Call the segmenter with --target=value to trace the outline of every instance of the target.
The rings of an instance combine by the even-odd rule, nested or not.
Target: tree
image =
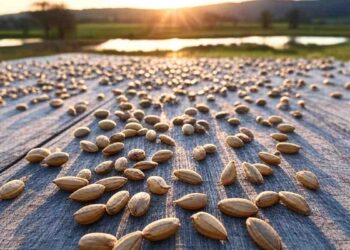
[[[271,27],[272,21],[272,15],[270,11],[266,10],[265,10],[261,12],[261,24],[263,29],[269,29]]]
[[[287,14],[286,18],[288,22],[289,26],[289,29],[297,29],[299,27],[300,21],[300,11],[297,9],[291,9]]]
[[[49,38],[50,32],[53,28],[57,30],[58,38],[63,39],[67,37],[69,33],[73,33],[75,30],[76,24],[74,16],[67,8],[65,4],[51,4],[47,2],[43,1],[41,2],[37,2],[32,5],[35,11],[31,12],[32,16],[40,23],[44,30],[45,38]]]

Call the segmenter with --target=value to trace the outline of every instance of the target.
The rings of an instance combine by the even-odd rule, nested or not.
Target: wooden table
[[[110,115],[117,123],[117,128],[108,132],[101,131],[92,112],[99,108],[107,108],[113,112],[119,108],[110,89],[117,88],[126,89],[130,79],[111,86],[99,86],[97,76],[87,80],[88,92],[67,99],[63,108],[52,109],[47,102],[33,105],[24,113],[15,109],[15,105],[22,102],[29,102],[31,95],[7,101],[7,106],[0,108],[0,185],[10,180],[28,176],[25,190],[16,200],[0,201],[0,249],[76,249],[80,238],[88,232],[102,232],[116,234],[118,238],[130,232],[143,229],[148,223],[161,218],[175,216],[181,220],[181,227],[176,236],[161,242],[152,243],[144,240],[142,249],[258,249],[247,233],[244,218],[232,218],[221,213],[217,207],[218,201],[226,197],[239,197],[254,199],[258,193],[266,190],[279,191],[284,190],[299,193],[305,197],[312,210],[311,217],[296,214],[280,204],[259,211],[258,216],[268,221],[280,235],[285,249],[350,249],[350,91],[344,90],[343,84],[350,79],[350,63],[343,65],[334,61],[335,68],[326,72],[335,74],[331,81],[334,85],[327,86],[322,84],[324,71],[317,67],[318,61],[293,60],[289,62],[266,60],[265,64],[270,66],[296,69],[299,63],[312,67],[306,75],[288,74],[289,79],[305,79],[307,86],[299,90],[306,105],[301,119],[294,119],[288,112],[276,109],[278,98],[266,98],[267,89],[263,88],[257,93],[251,93],[252,98],[264,97],[268,102],[265,108],[249,103],[251,110],[247,115],[234,115],[233,106],[235,101],[245,102],[237,96],[237,92],[228,91],[226,96],[216,95],[216,102],[208,102],[211,113],[198,115],[198,119],[207,119],[212,127],[206,135],[182,136],[181,127],[172,126],[168,134],[175,138],[177,146],[173,148],[159,143],[148,142],[142,137],[127,139],[124,151],[116,156],[105,157],[101,154],[88,154],[80,151],[79,140],[73,137],[73,130],[80,126],[88,126],[92,131],[86,139],[93,140],[99,134],[111,135],[126,125],[115,116]],[[71,215],[83,205],[68,200],[68,194],[59,190],[51,181],[57,177],[77,174],[82,167],[92,169],[105,159],[113,160],[125,155],[132,148],[143,148],[149,158],[158,149],[169,148],[176,153],[171,161],[146,172],[146,176],[161,175],[172,187],[168,194],[163,196],[152,195],[151,206],[147,214],[140,218],[132,217],[126,209],[114,216],[106,215],[94,225],[82,226],[76,223]],[[253,185],[245,179],[241,162],[260,162],[257,153],[261,151],[274,151],[276,142],[268,135],[278,130],[259,125],[254,121],[257,114],[266,117],[275,113],[296,126],[295,133],[289,135],[290,141],[303,146],[299,155],[283,155],[281,166],[273,168],[274,176],[266,177],[263,185]],[[229,240],[225,242],[212,240],[198,234],[190,223],[190,217],[193,213],[174,206],[172,201],[190,192],[202,192],[208,194],[209,204],[205,211],[214,215],[223,222],[229,234]],[[219,60],[214,59],[206,62],[203,67],[206,73],[212,73],[211,65],[222,65],[221,71],[215,76],[220,79],[225,75],[233,75],[233,81],[263,77],[259,69],[264,66],[252,63],[239,70],[238,65],[243,63],[243,59],[229,60],[225,59]],[[224,120],[214,119],[214,113],[224,109],[240,119],[242,125],[254,131],[255,141],[236,151],[225,144],[225,136],[238,132],[238,127],[232,127]],[[38,164],[29,164],[24,158],[27,152],[34,147],[58,148],[70,154],[69,162],[58,168],[46,168]],[[175,65],[177,59],[135,58],[88,55],[88,63],[101,65],[112,72],[111,65],[131,65],[120,62],[124,60],[137,64],[145,59],[144,67],[151,67],[153,63]],[[150,108],[145,109],[146,114],[156,114],[169,123],[174,116],[182,114],[184,109],[200,102],[207,102],[204,94],[193,103],[183,96],[178,104],[165,104],[161,110]],[[171,175],[172,171],[181,167],[195,170],[202,175],[204,182],[199,186],[188,185],[175,180]],[[316,192],[305,189],[295,179],[295,172],[305,169],[312,171],[319,179],[322,188]],[[231,160],[236,161],[238,168],[238,182],[225,188],[218,182],[222,169]],[[20,63],[32,64],[32,60],[44,64],[59,60],[81,58],[82,55],[73,54],[7,62],[0,64],[0,70],[9,64],[15,68]],[[198,163],[192,157],[192,148],[207,143],[214,143],[219,151]],[[67,107],[81,100],[88,100],[91,104],[86,112],[75,117],[66,114]],[[124,188],[132,194],[148,189],[145,181],[129,181]],[[265,72],[274,86],[285,80],[274,74],[275,68]],[[12,86],[36,84],[33,77],[24,81],[15,81]],[[171,88],[164,87],[152,91],[155,99]],[[339,100],[328,97],[331,91],[343,92],[343,98]],[[205,85],[210,86],[211,81],[203,81],[189,88],[199,90]],[[311,83],[317,83],[321,90],[315,92],[308,89]],[[108,193],[94,203],[105,203],[112,194]],[[96,101],[96,95],[101,92],[106,94],[106,100]],[[292,99],[291,110],[299,109],[296,103],[297,99]],[[48,77],[54,79],[55,68],[47,72]],[[137,97],[130,97],[130,101],[137,106]],[[338,68],[344,69],[345,73],[339,75]],[[94,174],[93,181],[102,178]],[[107,176],[121,174],[114,172]],[[224,64],[231,65],[225,69]]]

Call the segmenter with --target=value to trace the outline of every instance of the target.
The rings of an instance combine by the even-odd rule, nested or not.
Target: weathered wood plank
[[[312,216],[306,217],[293,213],[282,205],[260,210],[258,216],[269,221],[281,236],[285,249],[347,249],[350,245],[350,221],[349,164],[350,142],[348,138],[349,133],[349,94],[346,93],[343,100],[333,101],[323,88],[317,94],[306,90],[302,92],[307,104],[303,118],[299,120],[292,118],[287,111],[279,111],[275,109],[278,99],[268,99],[268,105],[264,108],[251,104],[251,112],[246,115],[237,115],[241,120],[241,125],[253,129],[256,139],[237,151],[226,146],[225,135],[237,133],[238,129],[230,126],[224,121],[213,118],[215,111],[226,110],[233,114],[233,103],[239,99],[235,93],[229,93],[227,97],[217,97],[216,103],[208,103],[212,110],[209,115],[199,114],[198,119],[207,119],[212,126],[208,134],[189,137],[183,136],[179,127],[172,127],[169,134],[176,139],[175,156],[170,162],[146,172],[146,176],[157,175],[162,176],[172,187],[166,196],[152,196],[151,208],[145,216],[140,218],[133,218],[126,210],[115,216],[106,216],[98,222],[89,226],[80,226],[73,221],[72,214],[82,206],[67,199],[68,194],[58,190],[51,181],[58,176],[73,175],[85,167],[92,169],[104,159],[115,159],[126,154],[131,148],[143,148],[148,156],[162,148],[172,148],[163,145],[147,142],[142,136],[126,140],[126,147],[122,153],[112,157],[104,157],[100,154],[91,154],[81,153],[79,149],[79,140],[72,138],[72,130],[81,125],[89,126],[93,132],[86,138],[92,140],[99,134],[109,135],[123,127],[124,123],[117,120],[118,128],[109,132],[103,132],[98,128],[96,120],[90,115],[75,124],[67,130],[47,141],[43,146],[54,148],[58,147],[71,155],[70,161],[61,169],[48,169],[35,164],[27,164],[23,159],[0,174],[0,183],[24,176],[29,176],[25,192],[14,201],[0,201],[0,249],[75,249],[81,236],[88,232],[101,231],[121,236],[129,232],[140,230],[151,221],[168,216],[177,216],[181,221],[182,226],[176,237],[157,243],[144,242],[142,249],[258,249],[246,231],[244,219],[232,218],[221,214],[217,207],[217,202],[226,197],[242,197],[253,199],[260,191],[271,190],[277,191],[286,190],[296,192],[305,196],[312,210]],[[273,167],[274,175],[265,179],[265,183],[260,186],[253,185],[245,179],[240,163],[244,161],[253,162],[259,161],[257,154],[260,150],[273,151],[276,143],[268,136],[277,129],[262,127],[255,122],[255,115],[266,116],[279,113],[286,120],[296,124],[296,133],[290,136],[290,141],[301,145],[303,149],[299,155],[287,156],[283,155],[283,163],[278,167]],[[222,243],[203,237],[196,232],[190,222],[190,217],[193,213],[173,206],[172,201],[190,192],[203,192],[208,194],[209,206],[203,210],[216,215],[225,225],[229,233],[229,241]],[[201,186],[186,185],[172,179],[171,174],[173,169],[186,168],[194,169],[202,175],[204,182]],[[317,192],[308,191],[300,186],[295,180],[295,172],[303,169],[312,170],[318,177],[321,184],[321,190]],[[229,160],[235,160],[238,168],[238,182],[224,189],[218,182],[220,172]],[[160,114],[164,121],[169,121],[173,117],[182,113],[184,109],[192,105],[187,98],[182,98],[178,105],[165,105],[161,111],[147,109],[146,114]],[[212,143],[218,146],[218,153],[207,157],[205,161],[198,163],[192,159],[192,149],[198,144]],[[125,187],[131,194],[146,190],[145,181],[140,182],[129,182]],[[106,108],[116,111],[117,105],[113,101],[102,104]],[[104,203],[113,194],[106,194],[94,203]],[[265,96],[266,91],[262,90],[251,97]],[[196,102],[205,102],[205,96],[200,96]],[[316,76],[322,73],[315,70],[309,73]],[[282,80],[276,77],[272,82],[276,84]],[[95,175],[93,181],[103,178]],[[341,83],[344,79],[336,78],[337,82]],[[338,84],[334,89],[342,90]],[[163,90],[157,90],[154,94],[159,94]],[[294,101],[291,108],[296,108]],[[109,175],[120,175],[115,172]],[[131,99],[135,105],[137,100]]]

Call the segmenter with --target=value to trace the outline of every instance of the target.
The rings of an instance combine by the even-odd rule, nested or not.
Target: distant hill
[[[307,21],[324,19],[327,20],[334,18],[340,18],[340,20],[349,20],[350,14],[350,0],[302,0],[298,1],[284,0],[253,0],[239,3],[228,3],[180,9],[179,12],[186,21],[201,22],[205,21],[209,22],[219,20],[234,21],[232,20],[247,21],[255,21],[259,20],[262,11],[267,10],[271,12],[274,20],[283,20],[289,10],[297,9],[301,14],[301,18]],[[137,23],[149,22],[156,23],[167,18],[170,23],[172,19],[179,18],[175,11],[168,12],[164,10],[151,10],[141,9],[119,8],[108,8],[104,9],[94,9],[72,10],[78,22],[114,22]],[[29,14],[23,13],[0,16],[0,22],[3,20],[13,20],[24,17]]]

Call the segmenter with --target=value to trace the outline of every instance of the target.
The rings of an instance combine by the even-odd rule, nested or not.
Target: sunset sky
[[[75,9],[94,8],[117,7],[145,8],[173,8],[194,6],[219,3],[226,2],[240,2],[246,0],[63,0],[65,1],[59,0],[49,0],[49,2],[61,3],[62,2],[67,4],[70,8]],[[0,14],[15,13],[27,10],[29,9],[34,0],[0,0]]]

